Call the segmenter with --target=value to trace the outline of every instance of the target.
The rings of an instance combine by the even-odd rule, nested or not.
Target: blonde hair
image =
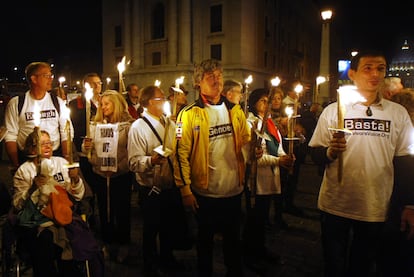
[[[114,109],[114,111],[111,117],[112,118],[105,118],[103,114],[102,107],[102,105],[99,105],[94,120],[96,122],[102,122],[106,120],[110,123],[121,122],[124,117],[125,112],[128,113],[128,105],[123,95],[120,93],[114,90],[105,90],[101,95],[101,102],[103,97],[107,97],[109,101],[113,103]]]

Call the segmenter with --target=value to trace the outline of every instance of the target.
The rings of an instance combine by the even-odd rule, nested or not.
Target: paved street
[[[277,264],[269,265],[266,276],[291,277],[318,277],[322,276],[322,261],[320,241],[320,233],[318,217],[318,212],[316,208],[317,195],[321,177],[318,176],[316,166],[308,162],[302,165],[297,195],[295,201],[296,205],[305,211],[307,217],[296,217],[288,214],[284,214],[284,218],[288,222],[290,229],[286,231],[283,230],[279,232],[271,228],[268,229],[268,247],[281,256],[282,260],[281,264]],[[130,254],[124,265],[110,261],[106,262],[106,268],[107,276],[137,277],[142,276],[142,259],[140,247],[141,243],[141,216],[138,204],[138,197],[137,192],[133,192],[132,197],[132,243],[130,246]],[[183,261],[186,265],[188,269],[185,273],[180,272],[172,276],[188,277],[195,276],[196,255],[195,249],[188,251],[178,251],[175,253],[178,260]],[[215,246],[214,277],[218,277],[225,276],[225,271],[221,249],[221,243],[220,236],[217,236]],[[7,183],[11,181],[7,168],[8,163],[3,159],[0,163],[0,181]],[[249,277],[260,276],[246,269],[245,276]],[[22,276],[31,276],[30,270]]]

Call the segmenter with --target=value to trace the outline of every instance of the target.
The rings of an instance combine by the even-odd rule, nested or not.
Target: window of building
[[[115,34],[115,47],[122,47],[122,27],[120,25],[116,25],[114,30]]]
[[[164,23],[165,25],[165,9],[163,4],[161,3],[157,3],[154,8],[154,9],[152,13],[152,39],[157,39],[164,38],[165,30]]]
[[[215,5],[210,7],[210,32],[212,33],[217,32],[221,32],[222,30],[222,5]]]
[[[153,52],[152,55],[152,65],[161,65],[161,52]]]
[[[214,44],[213,46],[212,44],[210,48],[211,52],[211,58],[219,60],[223,59],[222,58],[222,48],[221,44]]]

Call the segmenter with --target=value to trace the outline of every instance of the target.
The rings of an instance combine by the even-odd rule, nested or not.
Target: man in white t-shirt
[[[321,232],[325,263],[325,276],[371,276],[373,268],[380,268],[378,257],[382,231],[387,215],[389,203],[394,183],[393,159],[410,155],[411,135],[413,130],[410,118],[404,107],[383,98],[379,90],[385,76],[387,66],[385,57],[380,51],[362,51],[352,59],[348,75],[354,83],[359,94],[365,98],[366,102],[358,102],[346,105],[343,121],[344,127],[352,132],[352,136],[343,132],[329,130],[338,126],[337,102],[326,107],[320,116],[314,133],[309,143],[313,160],[318,164],[324,165],[325,171],[319,194],[318,207],[321,211]],[[402,213],[401,226],[408,231],[408,237],[414,237],[414,221],[414,211],[406,206]],[[340,154],[344,162],[342,168],[343,174],[342,181],[338,176]]]
[[[65,129],[66,121],[71,119],[66,118],[64,111],[66,107],[65,103],[61,98],[57,97],[60,113],[57,109],[49,92],[51,90],[54,76],[51,71],[51,66],[45,62],[32,62],[26,68],[25,72],[30,88],[25,94],[24,101],[20,112],[18,107],[19,97],[17,96],[13,97],[9,102],[6,108],[5,119],[5,125],[7,129],[7,133],[5,137],[5,142],[6,150],[14,170],[26,160],[23,150],[25,141],[28,135],[33,132],[34,127],[39,124],[40,129],[47,131],[50,135],[51,140],[53,144],[54,155],[67,157],[67,146],[66,148],[67,133]],[[39,122],[35,122],[36,113],[40,113],[40,118]],[[70,122],[71,132],[73,138],[73,128]]]

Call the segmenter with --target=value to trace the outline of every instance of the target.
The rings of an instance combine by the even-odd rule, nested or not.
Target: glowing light
[[[125,70],[125,61],[126,57],[124,55],[121,61],[121,62],[118,63],[117,68],[119,73],[122,74]]]
[[[358,91],[356,86],[350,85],[346,85],[338,88],[338,93],[340,98],[340,102],[342,105],[346,105],[355,103],[360,102],[366,102],[366,100]]]
[[[289,119],[293,114],[293,108],[291,106],[287,106],[285,109],[285,112]]]
[[[271,85],[274,87],[280,86],[279,85],[281,81],[281,80],[280,78],[276,76],[275,78],[271,80]]]
[[[321,16],[324,21],[327,20],[331,19],[332,15],[332,10],[325,10],[321,12]]]
[[[90,130],[89,126],[91,113],[91,105],[90,100],[92,99],[93,95],[93,90],[89,84],[90,83],[85,83],[85,89],[86,109],[85,108],[86,114],[86,119],[85,117],[86,123],[86,137],[90,137]]]
[[[179,89],[181,84],[183,84],[184,80],[184,76],[181,76],[181,77],[175,80],[175,88]]]
[[[249,75],[245,80],[245,84],[249,84],[252,83],[253,80],[252,75]]]
[[[59,85],[61,88],[63,84],[66,80],[66,78],[64,76],[60,76],[62,77],[59,77],[58,82],[59,80]]]
[[[169,117],[171,114],[171,106],[169,101],[165,101],[163,108],[164,112],[164,114],[167,116],[165,117]]]
[[[298,94],[302,92],[303,90],[303,85],[301,84],[297,84],[294,89],[294,91]]]
[[[323,76],[318,76],[316,79],[316,84],[319,85],[325,82],[326,82],[326,78]]]

